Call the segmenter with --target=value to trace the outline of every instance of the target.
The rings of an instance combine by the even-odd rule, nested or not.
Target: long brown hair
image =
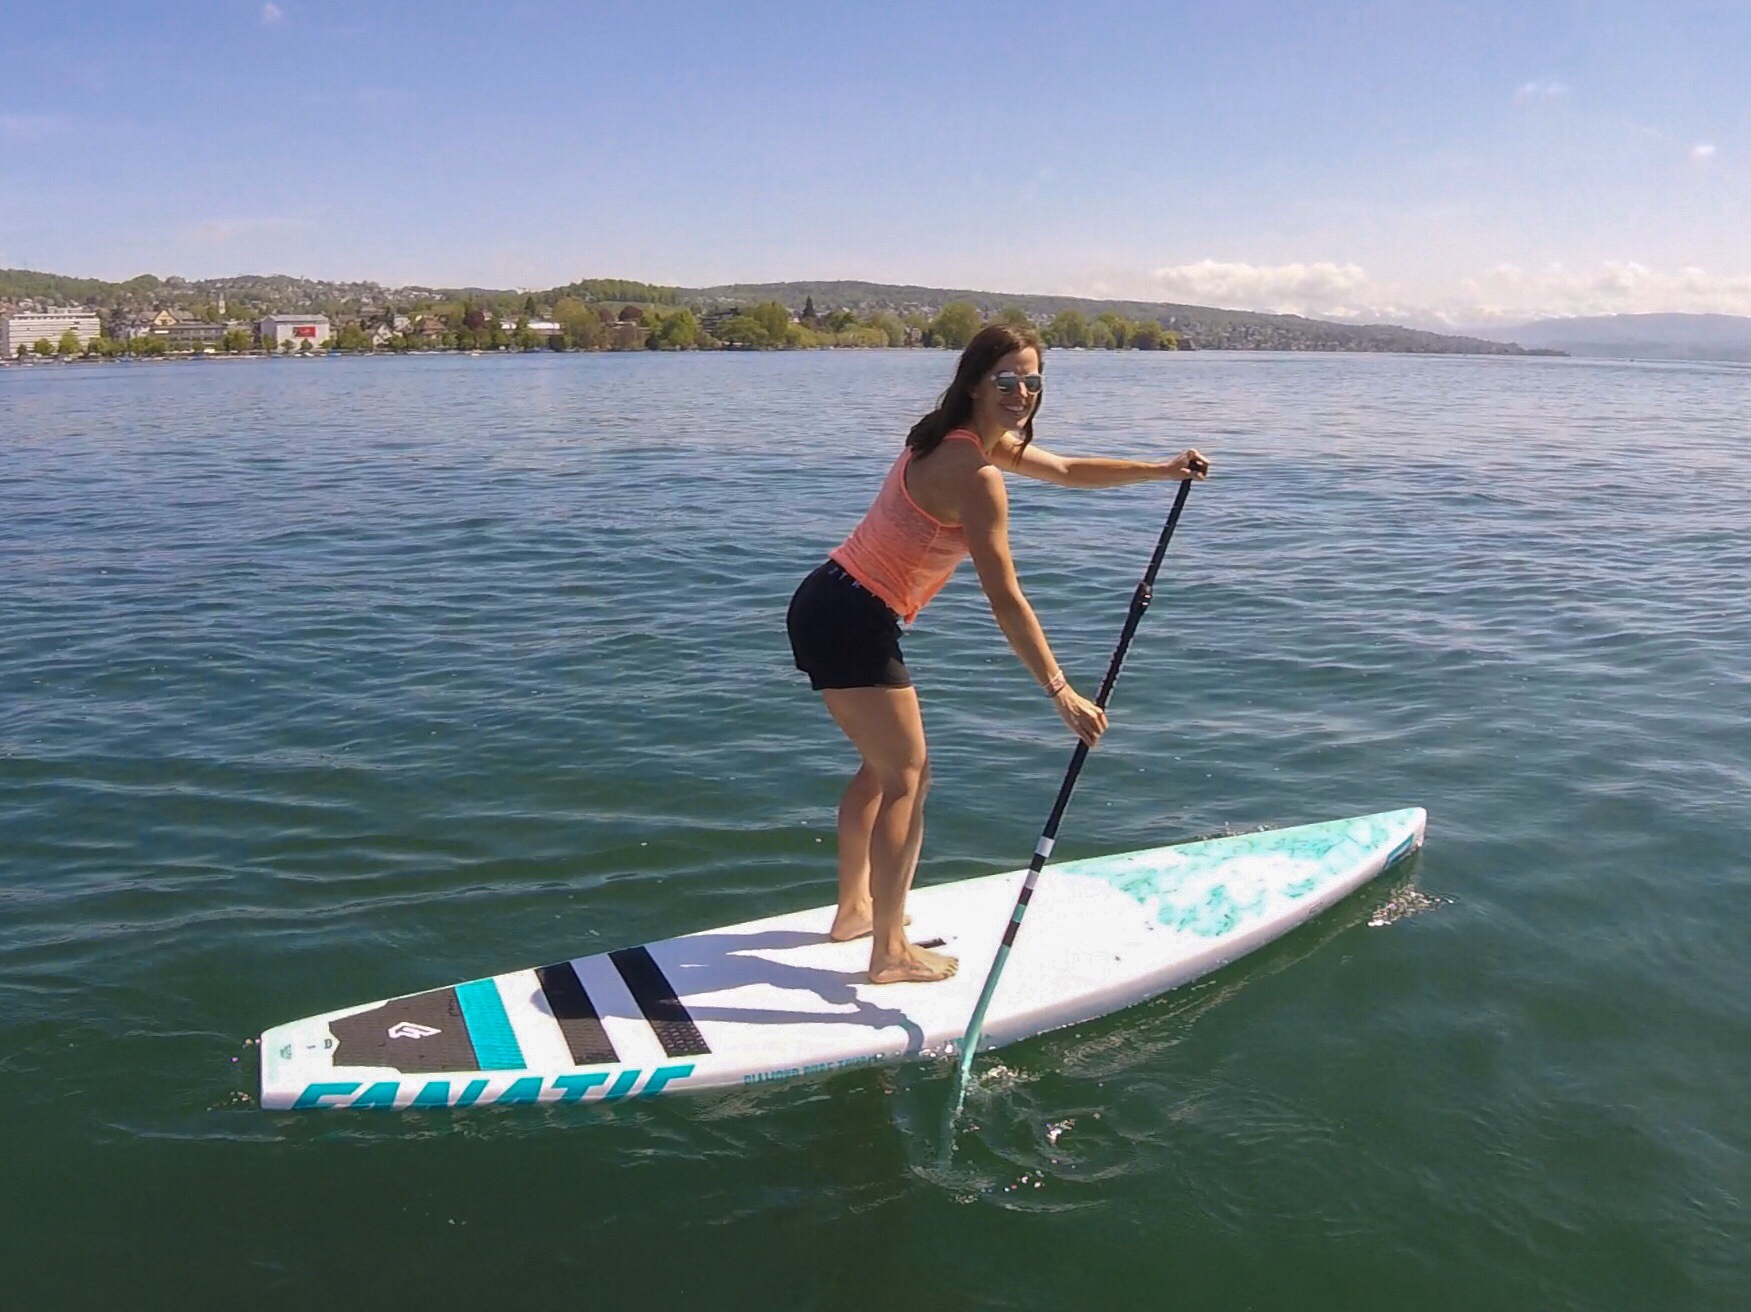
[[[906,445],[916,456],[925,456],[937,448],[948,433],[966,425],[974,410],[974,392],[986,375],[1000,359],[1013,352],[1031,347],[1037,353],[1044,368],[1044,343],[1033,328],[998,322],[986,325],[970,341],[961,355],[954,378],[935,409],[917,421],[907,436]],[[1033,440],[1033,424],[1043,398],[1043,392],[1035,395],[1027,420],[1021,427],[1021,448]]]

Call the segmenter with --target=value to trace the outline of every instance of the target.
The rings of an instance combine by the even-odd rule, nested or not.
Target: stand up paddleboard
[[[866,980],[870,941],[830,942],[831,907],[803,911],[334,1011],[269,1029],[261,1040],[261,1101],[264,1108],[395,1108],[591,1102],[764,1083],[956,1050],[1026,873],[1017,871],[913,890],[911,937],[960,957],[960,973],[945,982],[871,985]],[[984,1044],[993,1047],[1114,1012],[1177,987],[1257,949],[1329,907],[1421,845],[1427,815],[1415,808],[1048,866],[986,1019]]]

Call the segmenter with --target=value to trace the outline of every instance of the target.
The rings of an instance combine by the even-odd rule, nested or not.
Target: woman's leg
[[[872,909],[873,939],[869,978],[877,983],[944,979],[955,972],[956,959],[909,944],[904,935],[904,902],[922,843],[924,798],[929,782],[928,758],[917,697],[911,688],[866,687],[824,690],[823,695],[831,714],[862,755],[862,795],[855,777],[841,808],[842,821],[848,812],[855,822],[872,811],[868,829],[867,877]],[[841,853],[842,896],[848,861],[855,854]],[[873,808],[864,799],[873,793]]]
[[[847,941],[872,933],[873,913],[870,885],[870,846],[872,833],[882,796],[873,770],[864,763],[853,777],[842,797],[838,811],[837,844],[839,894],[837,911],[829,936],[835,941]],[[909,873],[905,885],[909,891],[923,837],[922,811],[920,807],[906,858]]]
[[[869,856],[871,836],[879,809],[881,794],[874,773],[867,764],[861,764],[842,796],[838,811],[837,835],[838,849],[838,908],[829,936],[836,941],[847,941],[871,932],[873,917],[869,878]]]

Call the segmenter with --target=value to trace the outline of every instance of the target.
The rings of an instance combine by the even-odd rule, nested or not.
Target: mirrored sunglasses
[[[1037,395],[1043,388],[1043,376],[1038,373],[1020,375],[1013,371],[1004,370],[996,373],[991,377],[999,392],[1007,394],[1012,393],[1020,386],[1030,395]]]

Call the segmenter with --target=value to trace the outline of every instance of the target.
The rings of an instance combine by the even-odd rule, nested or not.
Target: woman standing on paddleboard
[[[904,932],[904,905],[921,849],[929,764],[919,704],[899,644],[902,623],[909,624],[969,554],[1001,632],[1072,731],[1092,746],[1107,727],[1105,711],[1070,687],[1018,582],[1009,548],[1005,470],[1069,487],[1098,489],[1145,481],[1202,478],[1207,465],[1195,450],[1161,463],[1059,456],[1032,446],[1034,421],[1043,396],[1043,343],[1032,329],[992,323],[971,340],[938,407],[916,423],[864,520],[799,587],[791,601],[786,623],[796,662],[863,759],[840,802],[838,817],[838,908],[830,936],[839,942],[874,932],[868,979],[875,983],[940,980],[956,972],[956,959],[909,943]]]

